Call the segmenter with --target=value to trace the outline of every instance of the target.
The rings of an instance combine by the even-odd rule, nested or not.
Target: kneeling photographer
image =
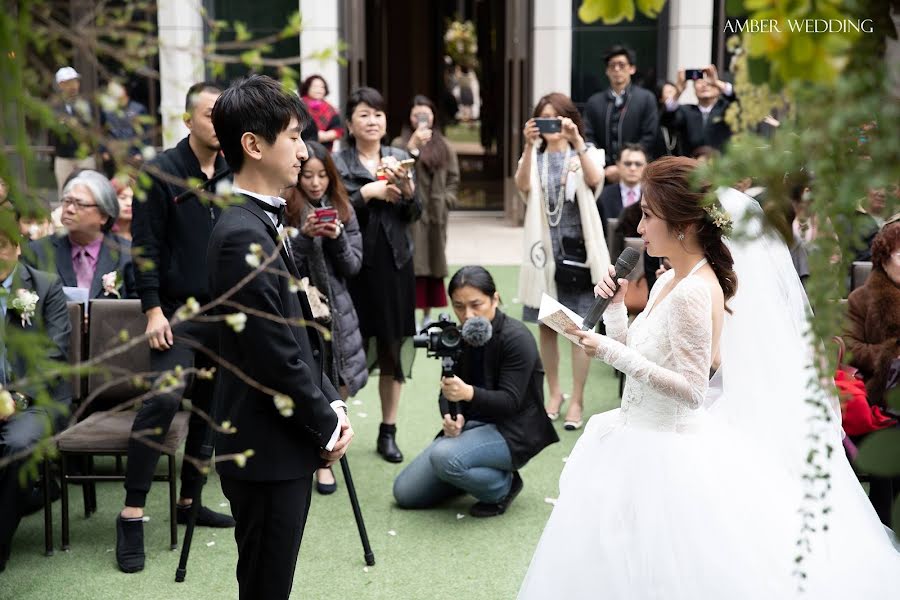
[[[430,355],[443,358],[444,370],[441,384],[443,428],[434,441],[403,470],[394,482],[393,492],[401,508],[428,508],[461,493],[472,494],[478,501],[469,509],[472,516],[487,517],[503,514],[524,485],[517,470],[544,448],[559,439],[543,407],[543,369],[534,338],[526,326],[498,309],[499,299],[493,277],[481,266],[466,266],[452,276],[448,289],[454,311],[462,326],[462,340],[457,351],[458,331],[448,322],[434,324],[426,337]],[[452,375],[453,365],[457,362],[457,375]]]

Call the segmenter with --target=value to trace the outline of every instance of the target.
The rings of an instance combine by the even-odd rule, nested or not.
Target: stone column
[[[533,0],[534,6],[532,93],[532,106],[541,97],[551,92],[561,92],[571,97],[572,45],[572,22],[573,16],[571,4],[552,0]]]
[[[183,123],[185,97],[190,86],[205,79],[205,66],[203,57],[204,25],[201,14],[202,0],[158,0],[158,23],[161,102],[160,107],[163,138],[163,148],[169,148],[173,146],[189,132]]]
[[[667,79],[674,81],[678,70],[684,68],[701,68],[711,63],[713,36],[713,21],[714,7],[712,2],[700,2],[684,0],[669,0],[669,23]],[[692,87],[688,86],[691,94]]]
[[[341,89],[340,68],[336,54],[326,60],[308,58],[313,54],[329,49],[336,53],[340,36],[339,3],[335,1],[309,0],[299,0],[303,26],[300,36],[300,51],[304,59],[300,66],[301,80],[312,74],[319,74],[326,80],[329,90],[327,101],[341,112],[344,100]]]

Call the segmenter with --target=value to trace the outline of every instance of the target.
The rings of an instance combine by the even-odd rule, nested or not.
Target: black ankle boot
[[[394,463],[399,463],[403,461],[403,456],[395,441],[396,425],[392,424],[389,425],[382,423],[379,428],[379,435],[377,439],[377,451],[386,461]]]

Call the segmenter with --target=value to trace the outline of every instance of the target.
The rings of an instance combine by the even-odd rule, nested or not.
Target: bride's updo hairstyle
[[[697,239],[708,262],[714,271],[723,291],[727,309],[727,301],[737,292],[737,277],[733,267],[733,259],[730,251],[722,239],[722,229],[714,223],[704,206],[708,185],[695,190],[691,180],[699,162],[692,158],[667,156],[649,163],[644,172],[642,182],[642,195],[651,213],[667,222],[668,230],[676,235],[691,225],[695,225]]]

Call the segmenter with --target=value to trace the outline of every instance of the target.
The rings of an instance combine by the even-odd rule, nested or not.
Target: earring
[[[685,239],[685,235],[684,232],[679,232],[677,236],[677,238],[679,241],[683,241]]]

